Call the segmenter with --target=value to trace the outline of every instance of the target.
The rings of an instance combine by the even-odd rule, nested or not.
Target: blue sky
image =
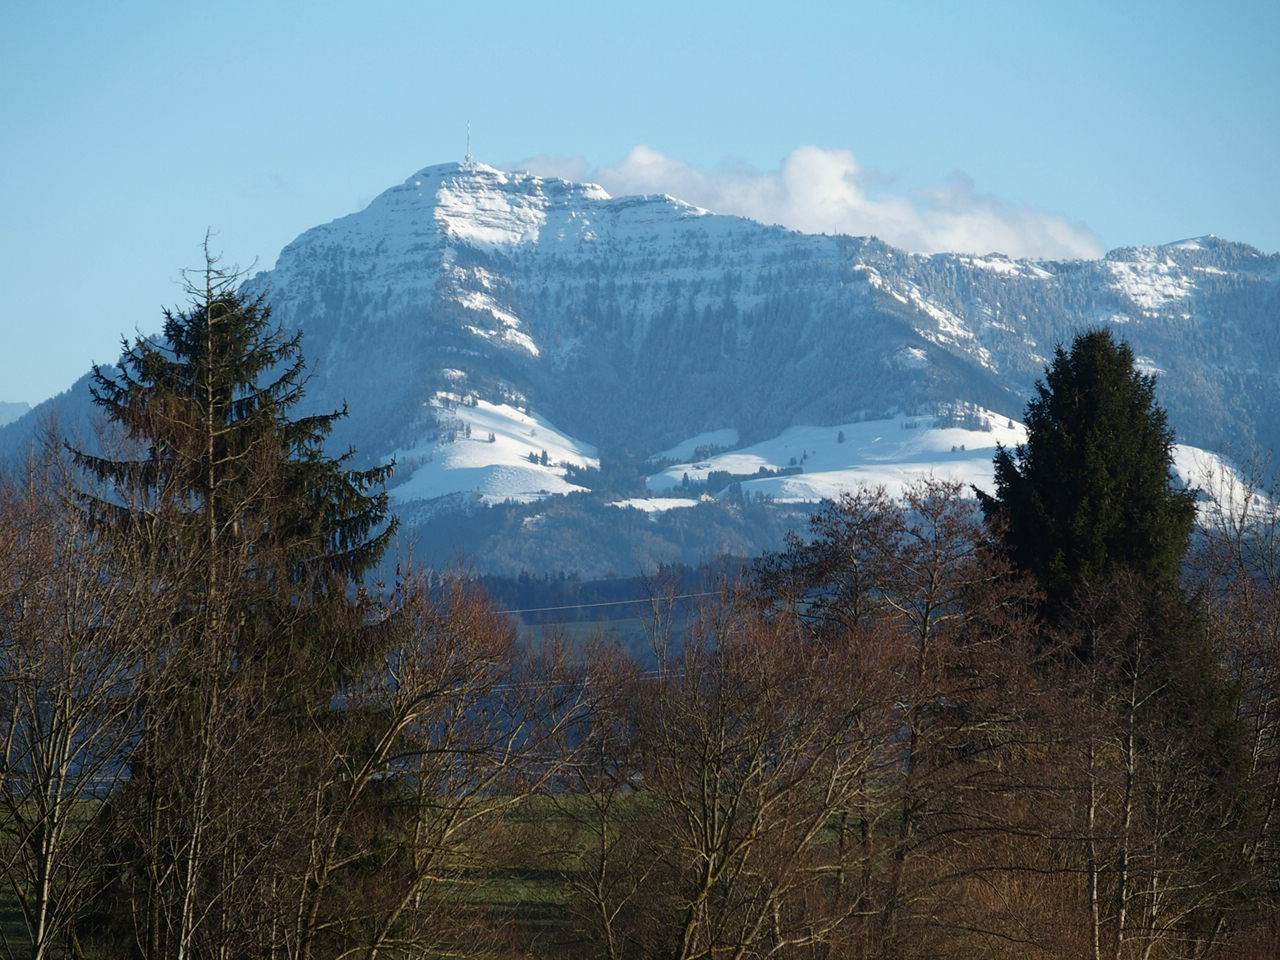
[[[121,337],[158,329],[161,306],[181,303],[180,269],[197,264],[206,227],[228,262],[270,268],[281,247],[310,226],[352,212],[423,165],[462,158],[469,119],[475,157],[490,164],[597,179],[613,192],[662,190],[708,206],[806,229],[874,232],[909,248],[1088,256],[1107,248],[1213,233],[1280,252],[1280,5],[1271,0],[1204,2],[945,3],[651,2],[622,6],[568,2],[226,2],[210,4],[9,0],[0,7],[0,278],[7,293],[0,318],[9,348],[0,355],[0,399],[36,402],[65,388],[94,361],[112,361]]]

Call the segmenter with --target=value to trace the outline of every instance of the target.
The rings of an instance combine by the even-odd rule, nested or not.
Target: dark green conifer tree
[[[330,608],[353,600],[353,587],[381,560],[394,530],[383,486],[392,465],[357,471],[348,467],[352,452],[333,458],[324,449],[325,439],[346,410],[294,418],[292,409],[302,400],[306,370],[299,333],[289,334],[274,324],[264,298],[243,299],[234,288],[240,277],[209,258],[197,282],[188,286],[193,301],[185,310],[166,310],[162,338],[127,344],[117,370],[94,369],[92,396],[139,453],[132,459],[73,452],[78,463],[110,493],[87,496],[86,503],[103,521],[126,530],[149,529],[185,577],[184,591],[203,580],[199,605],[215,611],[232,593],[242,598],[236,656],[266,655],[272,642],[297,654],[307,645],[303,637],[279,635],[282,624],[297,634],[299,609],[326,599]],[[309,650],[309,654],[341,665],[355,652]]]
[[[1082,845],[1109,853],[1086,863],[1100,917],[1109,909],[1112,917],[1099,927],[1117,942],[1155,936],[1160,923],[1152,919],[1144,933],[1136,917],[1178,914],[1178,935],[1194,956],[1213,942],[1233,894],[1222,878],[1238,867],[1234,832],[1244,816],[1238,789],[1242,755],[1228,693],[1221,681],[1207,631],[1178,583],[1196,519],[1196,492],[1178,483],[1172,474],[1173,434],[1155,397],[1155,378],[1136,370],[1132,349],[1103,329],[1078,334],[1069,351],[1059,348],[1026,410],[1027,441],[1013,450],[999,448],[995,460],[995,496],[981,499],[1014,564],[1035,576],[1042,588],[1050,641],[1065,641],[1057,681],[1076,698],[1078,715],[1093,717],[1076,736],[1074,750],[1088,758],[1089,816],[1079,816]],[[1106,775],[1122,786],[1110,810],[1094,788]],[[1121,825],[1111,835],[1098,830],[1094,815]]]
[[[382,486],[391,468],[351,469],[351,452],[335,458],[324,452],[324,440],[343,411],[295,417],[306,379],[299,337],[273,324],[266,302],[237,293],[238,274],[221,270],[207,252],[205,267],[187,287],[192,300],[185,309],[166,311],[162,337],[127,344],[117,371],[94,368],[93,397],[123,434],[124,455],[72,452],[92,483],[82,499],[100,537],[149,540],[149,568],[129,574],[146,578],[166,625],[136,668],[145,729],[128,760],[132,776],[106,809],[115,839],[104,870],[103,897],[86,931],[97,927],[104,941],[132,945],[126,954],[147,958],[253,954],[283,923],[283,899],[306,878],[306,841],[294,834],[309,814],[335,798],[308,798],[305,785],[316,771],[352,746],[351,718],[332,704],[339,679],[361,669],[377,651],[382,628],[360,583],[384,553],[395,527]]]
[[[1136,370],[1131,348],[1102,329],[1077,335],[1069,352],[1059,347],[1026,410],[1027,441],[1012,450],[1000,447],[995,458],[995,495],[981,497],[988,519],[999,520],[1001,534],[1015,564],[1036,576],[1047,594],[1049,610],[1056,610],[1081,584],[1101,585],[1124,573],[1163,588],[1175,588],[1195,520],[1195,491],[1179,487],[1171,474],[1173,437],[1165,413],[1155,401],[1155,379]]]

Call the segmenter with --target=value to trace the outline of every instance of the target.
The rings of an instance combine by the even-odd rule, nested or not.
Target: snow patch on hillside
[[[496,320],[498,324],[497,329],[466,325],[465,329],[482,339],[511,344],[536,357],[540,355],[540,351],[530,336],[522,330],[520,319],[500,306],[488,293],[476,290],[463,290],[456,295],[455,300],[460,306],[477,313],[481,313]]]
[[[1174,264],[1149,260],[1134,261],[1107,261],[1103,264],[1111,274],[1112,286],[1145,312],[1154,312],[1166,304],[1189,297],[1194,289],[1194,282]]]
[[[967,265],[992,272],[1017,277],[1030,277],[1038,279],[1051,279],[1053,275],[1031,261],[1012,259],[1006,256],[997,254],[984,257],[970,257],[957,254],[956,259]]]
[[[399,502],[430,500],[455,493],[477,493],[486,504],[507,501],[529,502],[551,495],[570,493],[586,489],[565,479],[566,466],[599,469],[597,448],[568,436],[541,417],[507,404],[496,404],[483,400],[462,401],[456,396],[440,394],[433,403],[440,436],[394,452],[397,479],[404,477],[391,490],[392,497]]]
[[[875,268],[858,264],[854,269],[862,273],[871,286],[888,294],[900,302],[914,307],[933,321],[934,326],[916,326],[917,331],[929,341],[944,348],[956,348],[969,354],[987,369],[995,369],[992,354],[978,339],[965,320],[926,297],[916,283],[907,283],[905,293],[898,290]]]
[[[658,496],[650,500],[633,500],[613,504],[652,510],[670,509],[662,495],[683,490],[685,474],[691,484],[703,484],[714,470],[741,476],[799,468],[802,472],[781,476],[758,476],[737,481],[744,497],[766,496],[780,502],[812,502],[839,497],[844,492],[864,487],[883,486],[891,496],[901,496],[910,485],[929,478],[955,482],[993,493],[993,460],[998,444],[1010,449],[1027,440],[1024,425],[983,408],[971,408],[963,426],[932,417],[903,417],[826,426],[796,426],[771,439],[699,461],[677,463],[647,478],[647,487]],[[1246,502],[1248,489],[1228,462],[1216,454],[1184,444],[1174,446],[1174,474],[1181,483],[1211,493],[1213,501],[1229,506]],[[691,449],[692,438],[673,450]],[[684,498],[673,503],[690,506],[694,501]],[[1202,499],[1202,512],[1210,506],[1210,497]]]
[[[1163,375],[1167,372],[1165,368],[1161,367],[1155,360],[1147,356],[1137,356],[1134,360],[1134,369],[1145,375],[1153,375],[1158,376]]]
[[[1201,505],[1202,518],[1218,508],[1230,514],[1237,513],[1246,504],[1256,505],[1267,502],[1267,498],[1258,496],[1244,480],[1240,473],[1222,456],[1203,449],[1183,444],[1175,444],[1173,448],[1173,473],[1183,484],[1194,487],[1202,492]]]
[[[904,367],[915,368],[923,368],[928,366],[929,360],[927,353],[919,347],[902,347],[894,356],[896,361]]]
[[[701,433],[653,456],[651,460],[688,460],[692,458],[696,450],[701,447],[734,447],[739,441],[739,435],[736,429],[727,428],[718,430]]]
[[[536,178],[509,175],[481,164],[470,164],[459,168],[457,176],[445,178],[436,189],[435,219],[446,233],[474,247],[493,249],[527,243],[536,240],[546,219],[546,199]],[[509,189],[512,185],[522,179],[530,181],[534,189],[527,190]]]
[[[786,476],[761,476],[740,481],[743,495],[759,494],[788,502],[814,501],[837,496],[842,492],[865,485],[884,485],[892,495],[899,495],[913,482],[930,477],[991,488],[992,462],[997,442],[1010,447],[1025,440],[1025,428],[1020,424],[985,409],[974,408],[963,427],[932,417],[906,417],[823,426],[795,426],[776,437],[702,461],[675,464],[649,477],[646,485],[657,494],[679,489],[687,472],[691,483],[703,483],[713,470],[739,475],[758,475],[760,470],[779,471],[798,467],[803,472]]]
[[[695,499],[681,498],[653,497],[655,498],[631,498],[610,502],[608,506],[619,508],[627,508],[641,510],[652,515],[670,510],[696,506],[700,501]]]

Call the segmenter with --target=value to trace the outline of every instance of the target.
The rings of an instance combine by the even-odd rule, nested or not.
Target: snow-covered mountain
[[[872,238],[808,235],[706,211],[666,196],[613,198],[596,186],[504,172],[476,163],[427,167],[377,197],[365,210],[309,230],[283,249],[274,268],[251,279],[251,291],[266,291],[280,321],[305,331],[304,347],[313,371],[308,400],[320,409],[348,401],[351,414],[334,438],[371,461],[397,458],[393,495],[406,519],[438,517],[444,508],[524,501],[518,530],[547,532],[534,500],[592,489],[617,517],[638,506],[654,519],[707,512],[669,509],[726,497],[784,502],[830,495],[852,480],[892,483],[928,472],[983,483],[996,441],[1016,442],[1024,403],[1056,346],[1087,326],[1114,325],[1159,380],[1159,395],[1182,442],[1235,455],[1280,446],[1280,257],[1213,237],[1112,252],[1098,261],[1029,261],[992,254],[911,255]],[[20,424],[0,432],[0,445],[13,442]]]

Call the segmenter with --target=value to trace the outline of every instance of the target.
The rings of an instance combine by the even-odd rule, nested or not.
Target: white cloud
[[[852,151],[803,145],[790,152],[778,170],[762,172],[729,168],[710,173],[639,144],[618,164],[592,169],[582,158],[537,157],[515,165],[541,175],[596,182],[615,196],[662,192],[719,213],[733,214],[806,232],[874,235],[895,246],[917,252],[999,252],[1018,257],[1065,258],[1096,258],[1104,252],[1100,238],[1086,226],[1034,208],[1006,203],[989,194],[977,192],[968,176],[956,175],[947,184],[909,195],[891,195],[872,188],[884,182],[881,176],[863,167]]]

